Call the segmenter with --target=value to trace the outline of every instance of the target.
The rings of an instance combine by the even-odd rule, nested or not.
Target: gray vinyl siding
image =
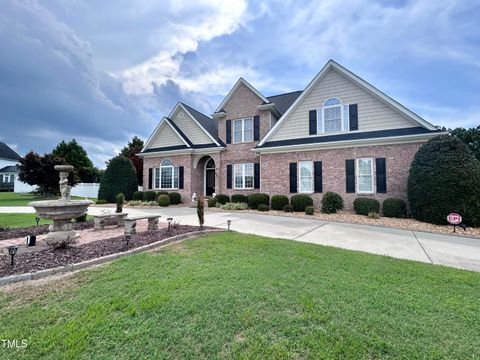
[[[416,126],[413,122],[378,99],[331,68],[319,82],[292,112],[284,119],[279,127],[269,140],[270,141],[309,137],[309,125],[308,116],[309,110],[313,110],[323,106],[324,101],[331,97],[336,97],[340,99],[343,104],[358,104],[358,117],[359,131],[369,131],[411,127]]]
[[[173,130],[171,127],[164,122],[161,126],[159,130],[152,140],[148,148],[168,147],[170,146],[185,145],[183,141],[179,137]]]
[[[196,124],[194,120],[180,107],[178,108],[172,117],[173,121],[193,144],[207,144],[213,142],[211,138],[204,132],[200,126]]]

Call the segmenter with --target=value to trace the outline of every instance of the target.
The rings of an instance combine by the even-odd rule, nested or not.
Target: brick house
[[[266,97],[241,77],[215,111],[211,118],[182,103],[178,103],[169,115],[161,120],[140,154],[144,159],[144,187],[156,191],[177,191],[181,193],[183,202],[189,202],[192,194],[247,194],[261,192],[271,195],[304,193],[312,196],[315,206],[319,206],[323,192],[335,191],[344,198],[347,209],[351,209],[353,201],[357,196],[369,196],[379,199],[390,197],[406,198],[406,184],[411,161],[421,144],[441,133],[437,128],[331,59],[304,90]]]

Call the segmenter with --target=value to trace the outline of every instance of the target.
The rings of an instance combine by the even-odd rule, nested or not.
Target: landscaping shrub
[[[168,197],[168,192],[164,191],[159,191],[154,194],[156,194],[156,198],[158,201],[158,197],[161,195],[167,195]]]
[[[99,205],[103,204],[107,204],[108,202],[108,201],[100,199],[97,199],[95,203]]]
[[[289,199],[287,196],[283,195],[273,195],[271,199],[271,208],[274,210],[283,210],[284,206],[289,204]]]
[[[217,199],[215,198],[209,198],[207,202],[208,202],[208,207],[216,207],[217,203]]]
[[[376,212],[372,212],[374,211],[368,213],[368,218],[375,219],[379,219],[380,217],[378,213]]]
[[[268,207],[270,200],[269,202],[270,199],[268,194],[261,193],[258,193],[254,194],[250,194],[248,197],[248,206],[252,209],[257,209],[259,204],[266,204]]]
[[[339,210],[342,210],[344,207],[344,203],[343,199],[338,193],[332,192],[326,192],[322,197],[322,204],[321,211],[324,213],[328,214],[335,213]]]
[[[128,202],[128,205],[131,206],[139,206],[148,204],[148,203],[138,200],[132,200]],[[158,203],[154,202],[155,205],[158,205],[156,204]]]
[[[159,206],[166,207],[170,205],[170,199],[168,195],[162,194],[158,197],[158,199],[157,201]]]
[[[132,200],[137,201],[143,201],[144,197],[144,195],[143,191],[135,191],[132,196]]]
[[[380,208],[380,204],[378,200],[371,198],[361,197],[359,197],[354,200],[354,209],[356,214],[368,216],[369,212],[374,212],[379,213]]]
[[[143,193],[143,201],[156,201],[157,199],[157,193],[153,191],[147,191]]]
[[[176,192],[169,192],[168,195],[170,199],[170,204],[176,205],[181,203],[181,197],[180,193]]]
[[[116,197],[116,213],[122,213],[123,209],[123,206],[125,201],[125,197],[123,193],[118,193]]]
[[[463,219],[463,223],[469,226],[480,226],[480,163],[462,141],[452,135],[442,135],[434,138],[422,145],[416,154],[410,168],[407,190],[411,213],[414,218],[418,220],[436,224],[447,224],[446,216],[453,211],[459,212]]]
[[[111,159],[102,177],[100,184],[98,195],[98,199],[105,200],[111,203],[115,202],[116,195],[120,193],[124,194],[126,200],[132,200],[133,193],[138,190],[138,183],[135,169],[131,161],[127,158],[123,156],[118,156]]]
[[[383,215],[386,217],[402,218],[406,216],[406,203],[402,199],[394,198],[388,198],[383,201],[382,207],[383,209]]]
[[[307,206],[313,206],[313,202],[312,198],[308,195],[303,194],[299,194],[297,195],[293,195],[291,198],[291,204],[293,207],[293,211],[298,212],[303,212]]]
[[[293,205],[288,204],[284,206],[283,209],[284,212],[288,212],[290,213],[294,211],[294,209]]]
[[[234,203],[248,203],[248,199],[247,196],[240,194],[235,194],[231,196],[231,202]]]
[[[257,208],[260,211],[269,211],[269,206],[267,204],[261,203],[260,203]]]
[[[308,215],[314,215],[314,213],[315,211],[313,206],[307,206],[305,209],[305,214]]]
[[[248,205],[245,203],[235,203],[229,202],[221,206],[222,209],[229,210],[246,210],[248,209]]]
[[[230,197],[227,195],[221,194],[219,194],[215,196],[215,198],[219,204],[223,205],[230,202]]]

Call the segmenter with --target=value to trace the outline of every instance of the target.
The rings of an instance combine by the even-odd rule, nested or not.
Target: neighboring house
[[[0,141],[0,191],[14,191],[14,184],[17,177],[18,171],[17,165],[20,157],[17,153],[6,144]]]
[[[179,191],[184,202],[188,202],[193,194],[248,194],[258,192],[290,195],[301,193],[312,195],[316,207],[320,205],[322,193],[329,191],[337,192],[344,198],[347,209],[351,209],[353,201],[357,196],[367,196],[381,199],[392,196],[406,199],[407,178],[411,162],[421,144],[441,133],[437,128],[334,61],[330,60],[304,90],[266,97],[241,77],[215,111],[211,118],[182,103],[178,103],[169,115],[161,120],[140,154],[144,159],[144,184],[150,189],[157,191]]]

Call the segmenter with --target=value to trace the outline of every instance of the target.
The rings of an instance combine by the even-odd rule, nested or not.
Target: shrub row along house
[[[414,155],[422,144],[440,133],[437,128],[331,59],[304,90],[266,97],[241,77],[210,117],[205,115],[185,104],[179,102],[169,115],[161,120],[139,155],[144,158],[144,183],[150,190],[179,191],[183,201],[187,203],[193,194],[249,194],[257,192],[290,195],[304,193],[312,196],[315,206],[319,206],[323,192],[332,191],[342,195],[347,209],[352,209],[354,199],[359,196],[369,196],[380,200],[392,196],[406,199],[407,176]]]

